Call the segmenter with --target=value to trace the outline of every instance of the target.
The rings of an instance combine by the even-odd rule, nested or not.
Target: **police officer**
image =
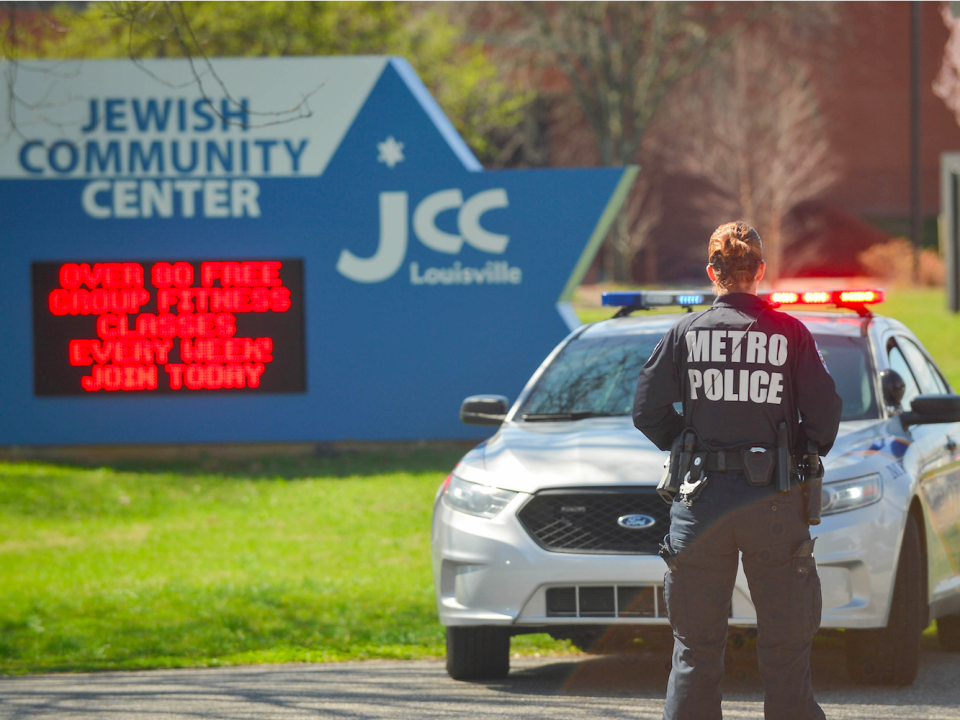
[[[720,226],[709,239],[707,273],[718,297],[710,309],[686,315],[664,337],[640,373],[633,411],[634,425],[661,449],[670,449],[679,436],[694,438],[687,444],[685,480],[672,504],[670,529],[660,553],[668,563],[664,590],[675,641],[664,715],[665,720],[711,720],[721,717],[721,684],[730,606],[740,552],[757,616],[759,668],[765,688],[765,717],[769,720],[825,718],[812,693],[809,658],[812,639],[820,624],[821,596],[801,489],[778,479],[778,446],[789,443],[790,452],[798,458],[810,442],[814,452],[825,456],[836,438],[842,405],[813,337],[799,320],[773,309],[756,295],[765,270],[761,240],[756,231],[741,221]],[[673,407],[682,401],[682,415]]]

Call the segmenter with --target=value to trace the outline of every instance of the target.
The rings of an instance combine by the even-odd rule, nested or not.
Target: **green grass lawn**
[[[207,460],[204,471],[188,465],[90,469],[37,463],[0,463],[0,673],[272,662],[443,656],[443,629],[437,622],[430,567],[430,519],[435,490],[459,458],[459,451],[415,451],[405,455],[346,454],[336,458],[278,459],[242,463]],[[558,652],[567,647],[542,635],[514,639],[514,652]]]
[[[946,298],[944,289],[917,288],[887,290],[887,300],[882,304],[874,306],[876,312],[902,321],[915,333],[928,349],[955,389],[960,391],[960,315],[954,315],[946,310]],[[578,306],[577,311],[584,323],[612,317],[615,309]]]

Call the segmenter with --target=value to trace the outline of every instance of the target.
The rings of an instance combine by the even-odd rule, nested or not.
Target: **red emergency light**
[[[870,304],[883,302],[885,298],[884,290],[848,290],[839,292],[839,299],[840,303],[847,303]]]
[[[761,296],[769,302],[779,306],[790,305],[830,305],[855,309],[862,309],[864,305],[883,302],[886,294],[880,289],[858,289],[856,290],[842,290],[824,291],[820,290],[804,291],[775,291],[761,294]]]

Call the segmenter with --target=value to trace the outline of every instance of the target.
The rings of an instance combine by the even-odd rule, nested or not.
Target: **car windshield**
[[[631,415],[638,374],[661,338],[661,333],[646,332],[602,337],[577,338],[570,342],[546,369],[517,415],[527,421]],[[865,338],[822,335],[815,338],[843,401],[842,421],[876,418],[878,414],[871,378],[871,363]]]
[[[823,335],[817,335],[815,339],[830,372],[843,403],[842,420],[876,419],[879,413],[876,404],[872,379],[872,369],[866,338]]]
[[[634,334],[591,338],[578,337],[569,343],[545,371],[520,411],[520,417],[526,420],[546,419],[557,415],[576,419],[580,417],[630,415],[639,372],[662,337],[660,333],[647,332]]]

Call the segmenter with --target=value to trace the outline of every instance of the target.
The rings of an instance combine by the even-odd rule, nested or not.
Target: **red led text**
[[[83,368],[79,386],[87,392],[256,389],[274,361],[274,336],[257,336],[270,327],[269,314],[287,313],[292,306],[291,289],[284,286],[281,261],[220,261],[195,262],[179,261],[146,264],[128,262],[63,263],[57,275],[58,287],[44,289],[50,314],[74,329],[87,322],[93,336],[71,338],[66,348],[65,367]],[[97,316],[84,320],[69,320],[69,316]],[[244,322],[254,323],[244,336]],[[46,275],[52,280],[53,266]]]

